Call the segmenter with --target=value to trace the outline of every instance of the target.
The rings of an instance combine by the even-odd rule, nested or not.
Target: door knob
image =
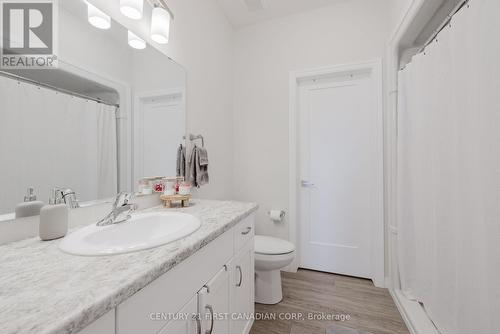
[[[309,181],[302,180],[301,182],[301,186],[305,188],[310,188],[315,186],[315,184]]]

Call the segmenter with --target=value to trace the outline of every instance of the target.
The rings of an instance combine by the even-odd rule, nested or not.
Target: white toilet
[[[282,290],[280,270],[290,264],[293,260],[295,256],[295,245],[285,240],[267,236],[263,236],[255,235],[255,272],[256,276],[255,285],[255,302],[263,304],[278,304],[282,299]]]

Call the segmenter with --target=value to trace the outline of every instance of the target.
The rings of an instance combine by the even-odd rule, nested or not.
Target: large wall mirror
[[[150,176],[176,176],[176,153],[186,131],[185,93],[186,73],[182,67],[149,45],[142,49],[134,49],[128,45],[128,30],[113,20],[108,30],[98,29],[87,22],[87,3],[82,0],[59,0],[59,67],[55,69],[0,70],[0,153],[1,157],[0,190],[0,217],[11,219],[17,205],[23,201],[28,187],[33,187],[38,200],[47,202],[52,188],[72,188],[81,204],[114,197],[119,191],[135,191],[138,178]]]

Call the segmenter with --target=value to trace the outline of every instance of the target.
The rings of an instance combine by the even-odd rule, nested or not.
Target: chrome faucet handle
[[[125,192],[121,192],[119,193],[118,193],[115,199],[115,201],[113,205],[113,208],[115,208],[126,205],[128,204],[133,194]]]
[[[118,193],[113,204],[113,208],[117,208],[121,199],[121,197],[123,193]]]
[[[104,226],[124,222],[131,218],[130,213],[138,208],[137,204],[131,203],[130,202],[132,195],[131,193],[122,192],[117,195],[112,208],[111,212],[102,219],[98,221],[97,226]]]
[[[124,193],[123,198],[123,204],[122,206],[128,205],[132,197],[132,193]]]
[[[112,212],[112,218],[110,222],[112,224],[117,224],[122,223],[130,219],[131,217],[131,213],[137,209],[137,205],[135,204],[124,204],[124,205],[117,208]]]

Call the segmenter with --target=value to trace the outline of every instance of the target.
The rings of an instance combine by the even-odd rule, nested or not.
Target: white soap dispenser
[[[25,217],[36,216],[40,214],[41,209],[45,204],[41,201],[37,201],[37,197],[34,193],[34,187],[28,187],[27,194],[24,198],[24,202],[17,205],[15,209],[15,219]]]
[[[61,189],[54,189],[49,200],[49,205],[44,206],[40,211],[39,234],[41,240],[51,240],[63,237],[67,234],[68,228],[68,208],[63,200]]]

